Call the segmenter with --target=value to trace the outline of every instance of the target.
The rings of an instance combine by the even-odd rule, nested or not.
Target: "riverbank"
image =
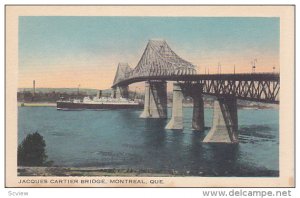
[[[39,103],[40,102],[24,103],[18,102],[18,106],[27,107],[56,107],[56,103],[41,102]]]
[[[57,104],[56,103],[44,102],[36,102],[24,103],[18,102],[18,106],[27,107],[56,107]],[[280,107],[277,105],[260,106],[256,105],[254,106],[238,106],[238,109],[257,109],[255,110],[262,109],[277,109]],[[183,103],[183,107],[186,108],[193,108],[193,104]],[[207,108],[213,108],[213,106],[208,104],[205,104],[204,107]],[[169,103],[168,106],[168,108],[172,108],[172,103]]]
[[[150,170],[144,170],[122,169],[107,168],[89,167],[36,167],[18,167],[18,176],[142,176],[146,177],[151,176],[163,177],[170,176],[174,176],[174,175],[167,173],[160,172],[156,173]]]
[[[279,177],[279,171],[269,170],[254,170],[256,169],[250,170],[247,168],[240,168],[235,172],[229,171],[225,171],[219,172],[215,170],[207,171],[191,171],[161,170],[161,171],[149,169],[138,169],[140,170],[132,169],[121,169],[109,168],[87,167],[18,167],[18,176],[127,176],[132,177],[136,176],[143,177],[171,177],[194,176],[203,177],[207,176],[211,177],[225,176],[229,177],[234,176],[241,176],[239,172],[243,172],[242,176],[254,176],[258,177],[262,176],[271,177]]]

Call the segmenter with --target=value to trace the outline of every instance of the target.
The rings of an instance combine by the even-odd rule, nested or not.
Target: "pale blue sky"
[[[249,67],[237,59],[250,59],[257,56],[265,60],[263,67],[267,67],[268,61],[273,60],[272,65],[278,63],[279,57],[279,18],[254,18],[202,17],[57,17],[53,16],[45,17],[19,17],[19,61],[20,83],[26,85],[29,81],[29,75],[34,71],[37,76],[37,71],[53,73],[72,69],[98,71],[107,71],[116,69],[118,62],[129,62],[130,66],[135,67],[149,39],[156,38],[163,38],[179,56],[201,67],[214,65],[219,61],[225,65],[238,64],[242,67]],[[113,73],[108,77],[113,79]]]

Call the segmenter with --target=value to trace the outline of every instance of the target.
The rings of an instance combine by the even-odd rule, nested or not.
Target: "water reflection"
[[[239,155],[239,145],[237,144],[210,144],[206,145],[211,148],[208,149],[208,151],[211,155],[210,159],[212,160],[213,166],[212,172],[217,176],[220,175],[227,175],[229,171],[233,170],[238,164],[237,160]]]
[[[144,121],[144,132],[143,130],[144,144],[145,146],[157,149],[160,149],[164,147],[166,142],[166,132],[164,128],[166,124],[166,120],[164,119],[144,119],[141,121]]]

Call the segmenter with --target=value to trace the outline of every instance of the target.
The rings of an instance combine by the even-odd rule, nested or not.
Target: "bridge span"
[[[125,87],[133,83],[145,81],[171,81],[180,82],[183,84],[193,84],[197,83],[203,85],[203,94],[218,96],[225,95],[230,95],[234,96],[238,99],[260,102],[279,104],[279,87],[280,89],[279,74],[277,73],[257,73],[253,74],[245,73],[241,73],[237,74],[198,74],[190,75],[150,76],[144,76],[129,78],[116,83],[111,88],[121,87]]]
[[[145,94],[144,109],[140,117],[143,118],[159,118],[164,119],[168,117],[167,112],[167,81],[173,81],[173,91],[172,114],[171,118],[167,124],[166,129],[179,130],[183,130],[183,121],[182,102],[185,96],[189,96],[193,98],[193,112],[192,129],[199,131],[204,131],[205,126],[204,119],[204,108],[203,95],[210,95],[215,96],[213,119],[213,124],[209,132],[203,141],[205,142],[228,143],[238,143],[238,122],[237,99],[276,104],[279,104],[280,76],[278,73],[249,73],[227,74],[196,74],[196,70],[193,64],[181,58],[169,47],[165,41],[150,40],[137,66],[133,70],[127,63],[119,64],[115,78],[112,86],[113,90],[112,97],[128,97],[128,86],[133,83],[145,81]]]

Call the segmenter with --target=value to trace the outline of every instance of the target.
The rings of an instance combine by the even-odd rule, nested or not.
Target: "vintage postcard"
[[[6,165],[6,187],[294,187],[294,63],[294,6],[286,5],[262,6],[258,5],[246,6],[104,6],[6,5],[5,9],[6,73]]]

